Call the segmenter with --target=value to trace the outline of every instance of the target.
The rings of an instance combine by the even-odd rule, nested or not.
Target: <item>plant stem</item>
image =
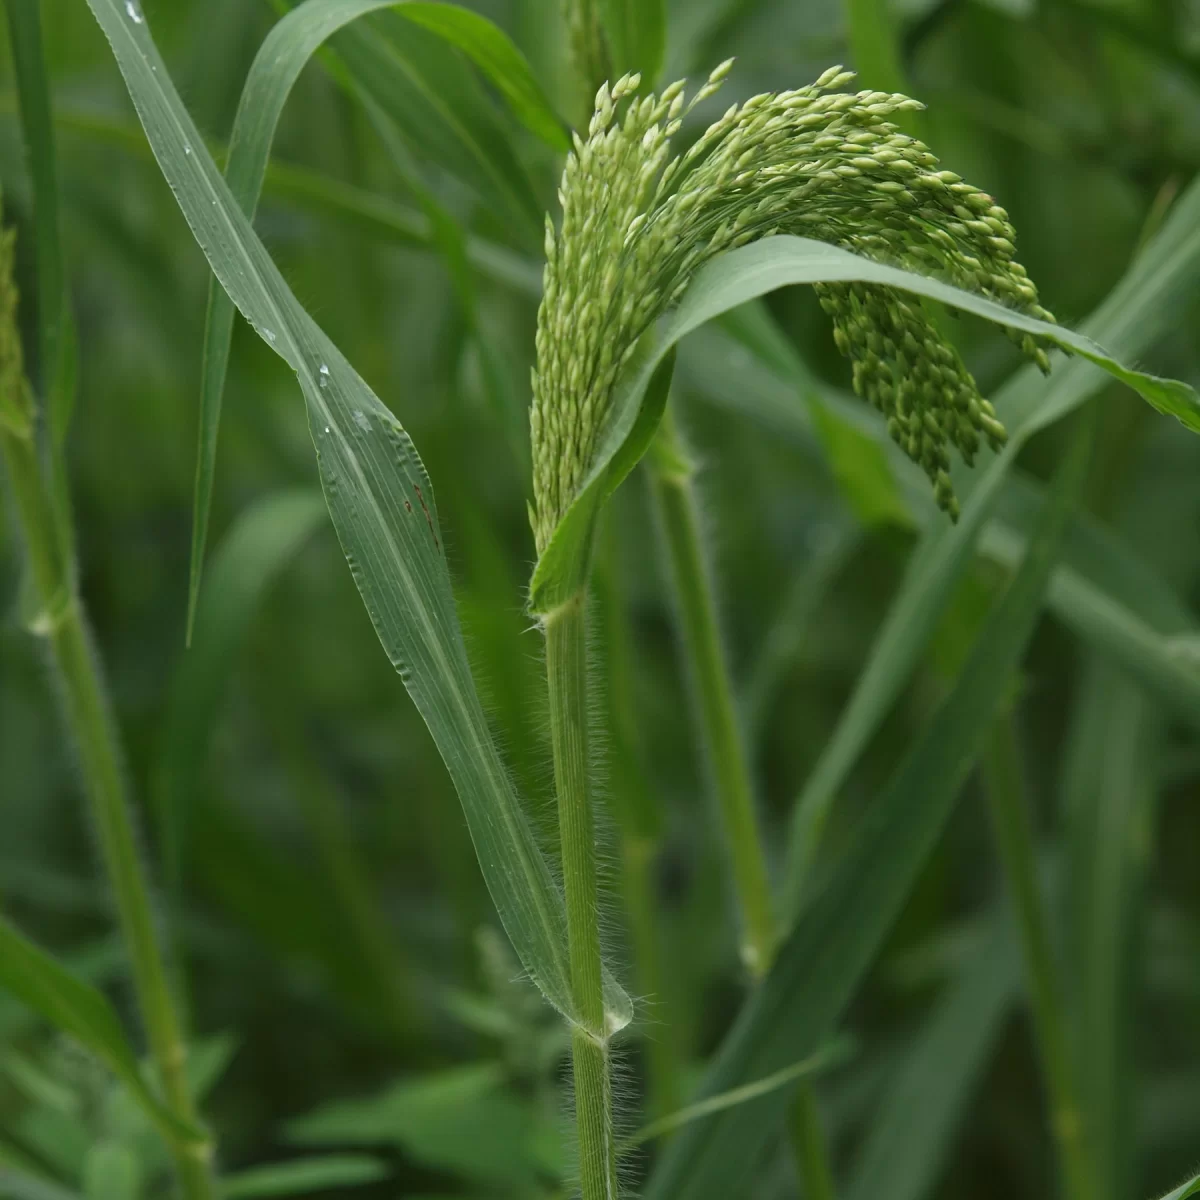
[[[663,815],[646,775],[636,723],[628,613],[621,582],[616,523],[608,522],[604,560],[596,581],[601,606],[608,703],[612,807],[620,832],[622,885],[640,994],[651,998],[657,1027],[656,1036],[646,1040],[648,1116],[653,1119],[671,1114],[684,1103],[677,1027],[665,1013],[667,977],[662,960],[662,939],[657,927],[654,869],[661,841]]]
[[[1037,883],[1034,843],[1025,801],[1019,743],[1011,714],[1003,716],[995,722],[985,754],[984,769],[989,807],[1007,883],[1018,922],[1035,1027],[1051,1109],[1052,1125],[1060,1156],[1066,1194],[1070,1200],[1089,1200],[1097,1194],[1091,1182],[1093,1174],[1072,1068],[1061,987],[1052,953],[1047,919]]]
[[[595,834],[589,782],[587,663],[585,597],[581,594],[547,616],[545,623],[548,689],[566,907],[571,981],[576,1021],[572,1030],[572,1052],[581,1180],[583,1200],[614,1200],[617,1188],[608,1041],[606,1036],[598,916]]]
[[[654,446],[652,473],[654,494],[668,550],[685,656],[694,689],[700,734],[730,848],[735,887],[742,920],[742,956],[755,979],[764,976],[772,958],[774,937],[772,907],[766,866],[756,822],[748,764],[733,699],[730,677],[718,624],[714,592],[701,538],[698,506],[693,483],[694,468],[679,443],[668,412]]]
[[[668,410],[663,419],[650,458],[654,495],[667,544],[683,636],[682,641],[698,702],[699,740],[705,746],[731,852],[735,884],[743,925],[743,957],[756,981],[767,974],[775,949],[775,929],[767,871],[753,807],[753,792],[747,756],[733,698],[731,676],[721,639],[711,573],[706,563],[694,479],[695,468],[680,441]],[[792,1116],[793,1150],[808,1198],[831,1200],[834,1193],[827,1149],[811,1084],[799,1083]]]
[[[834,1200],[836,1194],[827,1149],[825,1135],[813,1090],[810,1085],[802,1084],[798,1091],[791,1110],[791,1141],[802,1186],[804,1200]]]
[[[195,1125],[196,1115],[186,1077],[186,1052],[157,939],[148,887],[143,873],[124,780],[117,737],[71,571],[33,435],[22,436],[0,426],[0,446],[29,555],[30,566],[41,607],[36,627],[47,636],[59,678],[64,718],[75,742],[101,851],[114,894],[122,934],[130,956],[134,982],[150,1048],[170,1110],[186,1125]],[[216,1195],[209,1165],[211,1146],[176,1143],[171,1147],[183,1195],[189,1200],[210,1200]]]

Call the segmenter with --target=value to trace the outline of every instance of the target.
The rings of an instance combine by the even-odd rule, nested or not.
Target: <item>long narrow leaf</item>
[[[57,1028],[68,1033],[100,1058],[130,1091],[149,1116],[175,1140],[205,1142],[202,1131],[184,1125],[153,1096],[141,1075],[137,1058],[127,1040],[113,1008],[103,994],[62,967],[0,917],[0,988],[10,992]]]
[[[69,305],[62,243],[59,188],[50,89],[44,58],[39,5],[37,0],[5,0],[23,129],[34,196],[37,273],[38,339],[42,391],[47,400],[54,443],[60,447],[66,434],[74,398],[74,327]]]
[[[225,538],[216,557],[196,625],[195,650],[185,656],[174,678],[166,711],[157,786],[168,879],[174,888],[180,887],[185,832],[196,789],[200,787],[213,728],[228,677],[263,594],[326,515],[322,497],[314,490],[296,490],[267,496],[243,512]]]
[[[1003,1021],[1020,989],[1020,962],[1011,921],[1006,912],[993,922],[985,937],[935,1006],[927,1022],[912,1041],[878,1110],[872,1115],[866,1140],[856,1159],[846,1192],[847,1200],[921,1200],[930,1193],[942,1170],[955,1133],[965,1119],[971,1092],[999,1036]]]
[[[399,15],[437,34],[466,54],[504,96],[517,116],[527,128],[553,148],[564,152],[571,147],[565,123],[557,114],[533,74],[527,61],[508,36],[493,23],[477,13],[457,5],[441,3],[421,3],[412,0],[396,8]]]
[[[431,484],[408,434],[296,300],[213,163],[169,79],[139,9],[116,0],[89,0],[89,5],[108,38],[159,164],[215,275],[257,332],[295,371],[304,395],[326,500],[342,547],[380,641],[431,731],[457,789],[489,890],[524,968],[554,1006],[574,1020],[567,968],[565,913],[561,895],[527,821],[492,738],[473,681],[458,620]],[[606,1026],[619,1029],[631,1019],[630,1001],[611,977],[606,982]]]
[[[747,1003],[704,1078],[701,1099],[769,1074],[813,1051],[844,1010],[937,841],[1035,625],[1042,598],[1084,470],[1087,444],[1074,447],[1056,482],[1054,501],[1016,577],[992,612],[957,683],[888,786],[859,825],[853,841],[784,943],[769,976]],[[733,1200],[742,1195],[754,1161],[783,1115],[788,1096],[776,1093],[688,1127],[673,1141],[651,1179],[646,1193],[650,1200]]]
[[[788,911],[796,912],[817,838],[833,799],[918,660],[962,574],[972,560],[974,545],[1020,447],[1036,432],[1067,414],[1097,390],[1102,379],[1085,364],[1077,361],[1058,369],[1049,381],[1040,381],[1032,369],[1022,369],[995,399],[1010,434],[1007,448],[976,476],[959,474],[956,484],[966,498],[958,525],[931,527],[908,566],[904,582],[875,641],[870,658],[837,727],[796,804],[785,881]],[[1175,306],[1173,301],[1193,286],[1200,267],[1200,186],[1198,182],[1180,199],[1168,223],[1087,325],[1095,336],[1129,357],[1140,353],[1169,325]]]
[[[666,47],[667,17],[665,0],[603,0],[602,8],[605,30],[611,55],[614,77],[636,72],[641,74],[646,82],[653,85],[661,71]]]

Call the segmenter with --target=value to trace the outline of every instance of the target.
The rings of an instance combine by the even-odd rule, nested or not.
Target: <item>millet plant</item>
[[[110,43],[153,153],[214,275],[207,317],[190,607],[197,609],[220,410],[235,309],[298,377],[327,508],[374,629],[432,735],[457,792],[489,895],[523,971],[562,1017],[569,1033],[582,1200],[616,1200],[626,1189],[624,1160],[636,1143],[613,1083],[614,1043],[638,1014],[605,955],[601,801],[606,789],[594,727],[610,676],[615,790],[641,790],[626,687],[618,555],[622,529],[604,524],[614,492],[642,461],[674,589],[679,642],[737,904],[749,999],[689,1106],[669,1052],[651,1060],[652,1092],[665,1107],[649,1131],[675,1133],[645,1186],[652,1200],[753,1195],[749,1174],[766,1137],[786,1124],[806,1197],[832,1197],[834,1172],[809,1076],[837,1056],[836,1027],[945,823],[970,767],[981,755],[1004,874],[1012,894],[1066,1196],[1092,1200],[1100,1170],[1074,1068],[1007,704],[1080,489],[1090,443],[1081,429],[954,686],[841,856],[818,871],[816,853],[841,767],[797,805],[781,878],[774,881],[756,811],[753,773],[732,684],[690,451],[669,406],[678,342],[694,330],[788,284],[812,285],[859,397],[877,411],[897,454],[920,470],[938,511],[926,552],[934,584],[904,595],[913,628],[948,594],[1006,464],[1048,414],[1018,411],[1012,435],[965,365],[947,310],[996,322],[1044,374],[1058,350],[1100,367],[1197,432],[1200,402],[1192,388],[1126,367],[1094,341],[1056,324],[1018,260],[1010,216],[992,197],[941,166],[910,124],[922,105],[892,91],[850,90],[854,73],[832,66],[809,86],[747,98],[702,128],[702,116],[734,65],[725,60],[689,98],[683,80],[651,92],[655,62],[638,71],[638,37],[638,5],[568,5],[576,90],[598,88],[587,127],[569,135],[516,48],[486,19],[452,5],[304,0],[276,24],[250,70],[222,172],[173,87],[137,0],[86,0]],[[252,226],[279,115],[301,70],[329,39],[351,68],[342,81],[384,129],[389,91],[370,74],[371,39],[349,40],[353,21],[388,7],[391,20],[474,62],[525,129],[564,159],[556,214],[547,215],[529,416],[532,530],[537,556],[526,605],[542,632],[559,847],[544,847],[480,701],[459,620],[434,488],[410,436],[298,301]],[[36,398],[23,368],[8,234],[0,244],[0,445],[38,600],[37,611],[90,800],[155,1066],[149,1083],[108,1004],[6,925],[0,925],[0,981],[103,1058],[164,1134],[185,1200],[220,1195],[213,1150],[186,1077],[184,1025],[140,857],[119,745],[74,577],[72,530],[52,394]],[[645,821],[625,794],[613,798],[639,986],[660,977]],[[31,10],[11,0],[24,66],[21,99],[27,139],[48,110]],[[472,250],[428,195],[422,236],[459,272]],[[603,599],[602,653],[589,646],[589,602]],[[169,851],[187,835],[180,815],[167,813],[160,834]],[[978,483],[967,474],[985,444],[998,455]],[[851,427],[814,405],[831,441]],[[518,188],[503,191],[519,224],[527,207]],[[49,139],[32,148],[43,170],[54,160]],[[38,300],[43,324],[59,302],[52,289]]]

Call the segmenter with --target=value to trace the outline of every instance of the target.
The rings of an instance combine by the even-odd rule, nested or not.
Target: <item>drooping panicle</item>
[[[725,112],[683,153],[672,157],[670,144],[690,109],[717,90],[732,64],[720,65],[688,103],[680,81],[657,95],[637,97],[637,75],[600,88],[586,138],[577,135],[559,187],[562,225],[547,221],[544,296],[539,312],[531,416],[534,481],[534,532],[540,552],[580,488],[611,407],[616,382],[644,333],[677,301],[698,269],[723,251],[781,232],[809,237],[955,284],[1043,320],[1052,320],[1014,254],[1015,234],[1005,211],[985,194],[944,169],[924,144],[897,129],[888,118],[922,106],[905,96],[872,91],[841,92],[854,75],[834,66],[808,88],[755,96]],[[891,287],[850,282],[817,287],[840,351],[851,360],[855,390],[884,414],[890,435],[929,475],[939,504],[954,516],[958,506],[948,474],[952,445],[969,464],[983,439],[995,449],[1006,438],[1003,427],[955,351],[916,298]],[[1046,354],[1032,337],[1013,334],[1025,353],[1047,370]]]

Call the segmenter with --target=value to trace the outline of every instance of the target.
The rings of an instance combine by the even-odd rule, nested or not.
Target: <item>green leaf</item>
[[[506,1083],[500,1066],[477,1063],[404,1080],[373,1097],[335,1102],[288,1124],[288,1139],[301,1145],[396,1145],[425,1165],[480,1182],[531,1193],[539,1175],[538,1124],[534,1104],[520,1097]]]
[[[718,1094],[774,1071],[814,1051],[849,1003],[940,835],[1032,633],[1073,502],[1083,478],[1088,442],[1082,439],[1072,450],[1056,482],[1055,497],[1020,569],[997,604],[957,682],[884,791],[861,820],[849,846],[786,939],[767,978],[747,1003],[704,1077],[700,1097]],[[647,1200],[726,1200],[749,1175],[763,1146],[784,1115],[787,1092],[770,1095],[687,1127],[671,1143],[648,1183]]]
[[[1200,1174],[1194,1178],[1186,1182],[1168,1194],[1162,1197],[1161,1200],[1187,1200],[1191,1197],[1200,1194]]]
[[[308,0],[280,19],[264,40],[248,74],[233,125],[226,165],[226,180],[243,211],[253,219],[260,198],[279,119],[298,76],[319,48],[331,37],[362,16],[390,8],[468,52],[523,112],[556,132],[560,149],[567,140],[520,54],[504,34],[484,18],[451,5],[397,4],[395,0]],[[210,284],[202,364],[199,441],[194,496],[194,519],[189,578],[188,637],[190,641],[203,566],[214,476],[220,415],[229,359],[234,306],[215,281]],[[459,259],[466,268],[465,236],[426,189],[413,180],[427,218],[433,243],[443,250],[461,291],[469,287],[454,268]],[[378,107],[395,117],[394,98]],[[464,305],[473,324],[473,301],[468,297]]]
[[[318,1157],[257,1167],[228,1176],[223,1180],[221,1190],[225,1200],[249,1200],[258,1197],[303,1195],[312,1192],[364,1185],[386,1179],[392,1173],[386,1163],[372,1156],[345,1154]]]
[[[640,72],[645,83],[653,86],[661,71],[666,47],[667,17],[665,0],[602,0],[604,28],[611,56],[614,79],[628,73]]]
[[[397,7],[397,13],[404,18],[434,32],[466,54],[488,77],[506,99],[518,119],[533,133],[554,149],[565,152],[571,147],[565,123],[554,110],[525,58],[506,34],[488,19],[465,8],[450,4],[409,2]]]
[[[922,1028],[913,1036],[877,1110],[870,1117],[867,1135],[855,1161],[845,1193],[847,1200],[921,1200],[930,1195],[944,1167],[956,1132],[967,1117],[971,1094],[999,1038],[1003,1023],[1021,987],[1021,965],[1011,920],[1006,913],[995,919],[955,980],[947,985]]]
[[[911,518],[890,468],[886,451],[875,441],[852,425],[842,420],[814,394],[810,399],[815,425],[829,464],[859,522],[866,527],[891,524],[909,526]]]
[[[209,585],[200,604],[194,633],[196,649],[187,653],[175,673],[168,701],[157,778],[157,795],[168,878],[178,887],[189,815],[197,789],[201,787],[213,729],[229,677],[264,593],[324,519],[326,506],[316,490],[294,490],[267,495],[241,514],[225,539],[211,567]]]
[[[66,970],[0,917],[0,988],[7,990],[57,1028],[69,1034],[97,1056],[124,1083],[157,1125],[176,1141],[204,1143],[203,1131],[185,1126],[154,1098],[141,1075],[137,1059],[126,1038],[115,1012],[103,994]]]
[[[339,33],[331,44],[347,68],[352,93],[369,96],[423,156],[447,170],[471,189],[497,218],[511,227],[514,238],[532,248],[541,246],[544,216],[528,173],[513,150],[507,129],[467,63],[440,37],[393,12],[380,12],[369,19],[366,28],[356,25]],[[323,5],[337,0],[316,0]]]
[[[75,331],[68,299],[61,231],[60,205],[50,85],[45,66],[39,4],[33,0],[5,0],[23,133],[34,196],[40,390],[47,401],[54,444],[60,448],[65,437],[74,401],[75,367]]]
[[[965,499],[959,523],[949,528],[941,521],[931,526],[912,559],[844,713],[795,806],[784,887],[788,912],[795,912],[823,824],[835,797],[920,656],[960,578],[973,559],[974,545],[1021,446],[1034,434],[1074,409],[1098,389],[1101,380],[1086,363],[1075,361],[1057,369],[1051,380],[1039,380],[1033,368],[1022,369],[997,397],[997,408],[1010,433],[1005,450],[977,473],[956,471],[956,485]],[[1127,355],[1137,355],[1170,324],[1176,301],[1194,287],[1200,264],[1200,184],[1192,184],[1163,229],[1087,325]]]
[[[531,586],[531,609],[545,614],[577,592],[586,573],[597,513],[622,476],[614,469],[640,457],[648,445],[647,429],[657,400],[658,369],[681,338],[714,318],[750,300],[787,285],[859,281],[886,285],[936,300],[1010,328],[1037,335],[1092,362],[1137,390],[1152,406],[1176,416],[1189,427],[1200,432],[1200,397],[1187,384],[1161,379],[1126,367],[1085,336],[1026,316],[968,292],[900,268],[883,265],[840,248],[810,239],[777,235],[727,253],[700,271],[675,310],[663,323],[656,346],[630,368],[615,400],[609,425],[577,497],[561,519],[535,569]],[[988,475],[1000,476],[1007,456],[1015,454],[1016,440],[1011,440],[1005,452],[988,466]]]
[[[137,1200],[140,1191],[139,1164],[133,1152],[126,1146],[114,1140],[101,1140],[90,1148],[84,1162],[82,1176],[83,1191],[88,1200]]]
[[[296,300],[213,163],[175,91],[142,16],[133,21],[120,0],[88,0],[110,42],[159,164],[215,275],[262,338],[296,373],[305,398],[325,496],[341,544],[380,641],[430,730],[458,792],[486,882],[501,919],[525,970],[554,1006],[571,1020],[574,1012],[567,963],[565,911],[562,896],[536,840],[492,738],[473,681],[458,620],[430,481],[408,434]],[[626,1025],[632,1016],[630,1001],[611,976],[606,976],[606,1028],[591,1032],[602,1036]]]

